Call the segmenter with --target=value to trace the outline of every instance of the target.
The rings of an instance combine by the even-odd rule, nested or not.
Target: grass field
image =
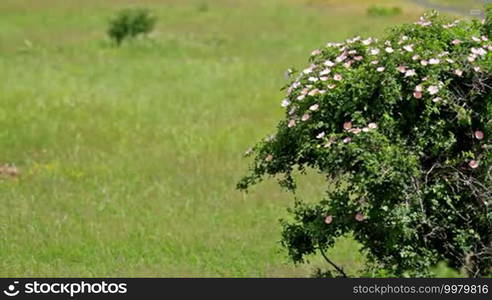
[[[117,48],[111,47],[105,35],[107,19],[121,8],[135,5],[137,1],[107,0],[66,1],[62,0],[1,0],[0,8],[0,164],[13,164],[22,172],[16,177],[3,176],[0,182],[0,276],[310,276],[315,266],[326,266],[316,256],[309,265],[293,266],[278,242],[280,238],[279,218],[286,217],[286,208],[293,204],[293,196],[281,190],[274,181],[266,182],[245,194],[235,191],[235,184],[247,169],[248,161],[241,155],[252,143],[272,130],[282,113],[279,103],[282,96],[279,89],[284,83],[283,71],[290,66],[303,67],[310,51],[330,40],[339,40],[359,34],[380,36],[388,25],[415,20],[423,9],[399,1],[245,0],[186,1],[182,0],[138,1],[139,5],[153,9],[160,21],[150,38],[137,40]],[[353,274],[360,268],[363,257],[357,253],[357,245],[347,237],[329,255]],[[372,3],[401,6],[404,14],[393,17],[367,17],[366,8]],[[302,182],[300,197],[307,201],[315,200],[322,194],[314,176]]]
[[[464,0],[466,1],[460,0],[429,0],[427,1],[433,4],[441,5],[453,7],[465,9],[478,9],[482,7],[482,5],[487,1],[481,0]]]

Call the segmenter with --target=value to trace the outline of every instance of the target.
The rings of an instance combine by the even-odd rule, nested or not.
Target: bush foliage
[[[309,255],[332,248],[337,237],[351,233],[360,244],[368,259],[367,268],[376,276],[432,276],[430,269],[440,261],[446,261],[453,269],[465,271],[469,276],[492,276],[492,177],[492,40],[492,15],[490,9],[486,20],[448,20],[431,11],[415,23],[396,26],[383,40],[356,37],[341,43],[330,43],[312,52],[310,66],[299,72],[291,71],[291,82],[285,87],[286,96],[281,105],[286,109],[285,117],[278,125],[276,133],[261,141],[246,153],[255,155],[250,174],[239,182],[238,188],[245,189],[261,180],[265,175],[278,177],[282,186],[292,190],[297,187],[292,172],[314,168],[326,177],[326,197],[315,204],[297,202],[292,211],[292,220],[283,220],[283,243],[294,262],[303,262]],[[334,183],[338,187],[333,190],[328,187]]]
[[[110,20],[109,27],[107,32],[109,36],[117,45],[121,44],[124,39],[136,37],[138,35],[150,33],[153,29],[157,20],[155,16],[152,15],[148,9],[142,8],[129,8],[120,11]]]

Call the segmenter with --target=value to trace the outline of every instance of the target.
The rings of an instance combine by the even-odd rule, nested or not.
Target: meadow
[[[152,276],[181,277],[185,276],[274,277],[310,276],[316,267],[327,267],[318,256],[306,265],[293,265],[280,245],[280,219],[287,216],[286,208],[293,204],[294,196],[280,189],[273,180],[263,183],[246,194],[235,190],[236,183],[247,170],[249,161],[243,157],[244,151],[260,138],[273,130],[282,113],[280,105],[285,70],[290,67],[303,68],[310,51],[329,41],[339,41],[355,35],[381,36],[388,25],[415,21],[424,9],[408,1],[318,0],[152,0],[140,1],[120,0],[78,1],[2,0],[0,7],[0,164],[14,164],[20,172],[17,176],[0,175],[0,276]],[[121,8],[138,4],[152,10],[158,17],[157,29],[148,37],[128,42],[118,48],[111,45],[105,34],[108,18]],[[356,243],[346,237],[328,256],[352,274],[359,274],[363,256],[358,253]],[[321,196],[320,179],[314,173],[302,181],[298,197],[305,201],[317,201]],[[403,14],[387,17],[371,17],[366,14],[367,7],[373,4],[402,7]]]

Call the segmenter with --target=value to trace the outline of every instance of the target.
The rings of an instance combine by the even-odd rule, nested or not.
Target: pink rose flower
[[[475,169],[479,167],[479,165],[478,161],[474,160],[472,160],[469,162],[469,166],[473,169]]]
[[[434,95],[438,93],[439,92],[439,88],[436,86],[429,86],[427,90],[431,95]]]
[[[484,133],[481,131],[477,131],[479,130],[475,131],[474,135],[476,139],[481,140],[484,138]]]

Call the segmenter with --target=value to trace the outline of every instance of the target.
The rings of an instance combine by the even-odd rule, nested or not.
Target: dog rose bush
[[[249,175],[239,181],[238,188],[246,189],[266,176],[276,176],[283,187],[295,190],[296,184],[292,173],[314,168],[326,177],[326,197],[315,204],[296,202],[290,220],[283,220],[282,242],[295,262],[303,262],[309,255],[328,250],[338,237],[350,234],[360,243],[367,258],[367,268],[372,276],[432,276],[431,268],[441,261],[469,276],[491,276],[492,271],[492,80],[492,14],[489,8],[486,20],[451,20],[438,16],[436,12],[427,13],[417,22],[396,27],[383,39],[356,37],[341,43],[329,43],[311,53],[310,65],[300,72],[290,71],[291,82],[285,87],[286,95],[281,104],[285,109],[285,118],[279,122],[276,133],[262,140],[246,153],[255,156]]]

